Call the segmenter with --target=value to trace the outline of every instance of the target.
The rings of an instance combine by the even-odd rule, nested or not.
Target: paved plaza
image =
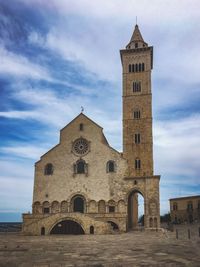
[[[130,233],[107,235],[88,235],[72,236],[68,235],[36,236],[24,236],[17,234],[0,234],[0,267],[13,267],[17,266],[30,267],[47,267],[88,266],[99,267],[104,266],[108,267],[113,266],[119,267],[128,266],[134,267],[141,266],[167,266],[171,267],[180,266],[200,267],[200,238],[198,235],[192,236],[189,241],[186,236],[180,236],[177,241],[175,233],[167,232],[168,233],[156,232],[130,232]]]

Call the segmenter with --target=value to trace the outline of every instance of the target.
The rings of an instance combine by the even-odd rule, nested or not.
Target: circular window
[[[84,154],[88,153],[89,149],[89,145],[87,140],[82,138],[80,138],[76,140],[73,145],[73,150],[75,154],[82,155],[86,155]]]

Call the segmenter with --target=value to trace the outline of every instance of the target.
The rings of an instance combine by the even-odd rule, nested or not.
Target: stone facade
[[[184,223],[200,222],[200,195],[196,196],[193,196],[176,198],[170,199],[170,214],[172,223]]]
[[[137,24],[132,37],[126,49],[120,51],[121,55],[123,71],[123,153],[119,153],[109,145],[103,133],[102,128],[82,113],[60,131],[60,143],[43,155],[35,165],[35,173],[32,214],[23,214],[23,233],[36,235],[58,233],[82,233],[101,234],[110,233],[115,230],[123,232],[137,227],[138,221],[138,193],[144,197],[144,228],[160,228],[159,176],[153,175],[153,150],[152,127],[151,80],[152,58],[153,48],[148,46],[143,40]]]

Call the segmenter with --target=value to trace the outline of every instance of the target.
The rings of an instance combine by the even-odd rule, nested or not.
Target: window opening
[[[115,206],[109,206],[109,213],[115,212]]]
[[[134,112],[133,116],[134,114],[134,119],[140,119],[140,112],[141,111],[138,110],[134,111]]]
[[[135,159],[135,169],[140,169],[141,167],[141,163],[140,159]]]
[[[135,134],[135,144],[139,144],[140,142],[140,134]]]
[[[47,163],[49,164],[46,164],[44,172],[45,175],[52,175],[53,173],[53,165],[51,163]]]

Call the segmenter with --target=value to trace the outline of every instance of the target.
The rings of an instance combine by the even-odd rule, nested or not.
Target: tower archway
[[[144,226],[144,198],[141,192],[137,190],[134,190],[130,192],[128,196],[128,202],[127,211],[128,217],[127,226],[128,230],[132,230],[136,229],[140,226]]]

